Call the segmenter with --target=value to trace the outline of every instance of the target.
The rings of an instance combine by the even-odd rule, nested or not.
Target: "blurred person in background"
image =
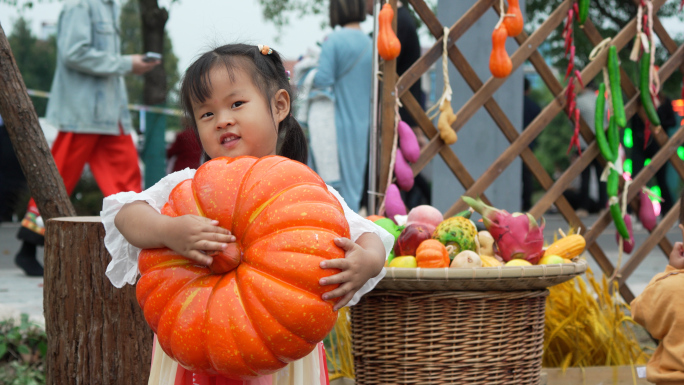
[[[59,17],[57,28],[57,64],[47,108],[46,119],[60,130],[51,150],[57,168],[63,180],[68,194],[72,192],[81,176],[84,167],[87,162],[99,186],[105,196],[124,191],[141,192],[141,179],[137,151],[130,134],[132,127],[123,75],[130,73],[141,75],[153,69],[161,61],[157,60],[148,61],[141,55],[121,55],[121,44],[119,23],[120,7],[118,0],[74,0],[65,3]],[[32,198],[17,236],[23,242],[14,262],[29,276],[43,276],[43,268],[36,258],[36,247],[44,244],[44,223]]]

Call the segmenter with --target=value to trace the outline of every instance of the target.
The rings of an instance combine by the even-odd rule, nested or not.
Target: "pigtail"
[[[278,147],[278,155],[307,164],[308,158],[308,146],[305,134],[302,128],[295,118],[290,114],[280,123],[280,130],[284,132],[284,136],[279,140]]]

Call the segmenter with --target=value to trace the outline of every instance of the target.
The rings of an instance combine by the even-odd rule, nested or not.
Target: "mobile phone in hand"
[[[154,52],[148,52],[144,55],[143,60],[145,62],[152,62],[159,61],[162,59],[162,55],[158,53]]]

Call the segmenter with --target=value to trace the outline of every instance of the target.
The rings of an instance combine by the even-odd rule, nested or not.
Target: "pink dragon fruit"
[[[494,239],[497,252],[505,262],[515,259],[524,259],[535,265],[543,255],[543,231],[545,223],[544,218],[539,226],[532,214],[526,213],[515,213],[511,214],[504,210],[500,210],[487,205],[479,199],[476,200],[470,197],[462,196],[463,201],[476,211],[481,214],[485,226]]]

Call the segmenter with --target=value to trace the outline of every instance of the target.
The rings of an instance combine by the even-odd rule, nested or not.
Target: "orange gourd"
[[[449,253],[443,244],[437,240],[433,239],[429,239],[421,242],[416,251],[416,258],[417,266],[423,268],[436,268],[449,267],[450,263]]]
[[[383,59],[387,61],[396,59],[399,55],[401,50],[401,45],[392,27],[392,23],[394,16],[394,12],[391,5],[389,3],[385,3],[382,8],[378,16],[379,24],[378,38],[377,42],[378,46],[378,53]]]
[[[318,264],[325,259],[344,258],[344,251],[332,242],[337,237],[349,237],[349,229],[342,207],[318,175],[303,164],[278,156],[269,156],[258,159],[253,157],[217,158],[202,165],[191,180],[183,181],[174,188],[161,213],[172,217],[187,214],[200,215],[217,220],[220,226],[231,231],[238,238],[229,250],[215,256],[211,268],[198,265],[168,249],[150,249],[141,251],[138,264],[141,275],[135,292],[146,320],[156,334],[163,351],[188,370],[236,379],[247,379],[276,372],[290,362],[306,356],[333,328],[338,315],[333,310],[334,300],[323,301],[320,296],[337,285],[321,286],[319,280],[340,271],[333,269],[321,269]]]
[[[508,0],[509,6],[506,12],[507,15],[513,15],[511,16],[506,16],[503,21],[503,25],[505,25],[507,32],[508,36],[514,37],[520,34],[523,30],[523,25],[524,23],[522,13],[520,9],[518,0]]]
[[[502,24],[493,31],[492,38],[493,48],[491,53],[489,67],[493,76],[499,78],[505,78],[512,72],[512,63],[505,48],[505,42],[508,35],[506,27]]]

